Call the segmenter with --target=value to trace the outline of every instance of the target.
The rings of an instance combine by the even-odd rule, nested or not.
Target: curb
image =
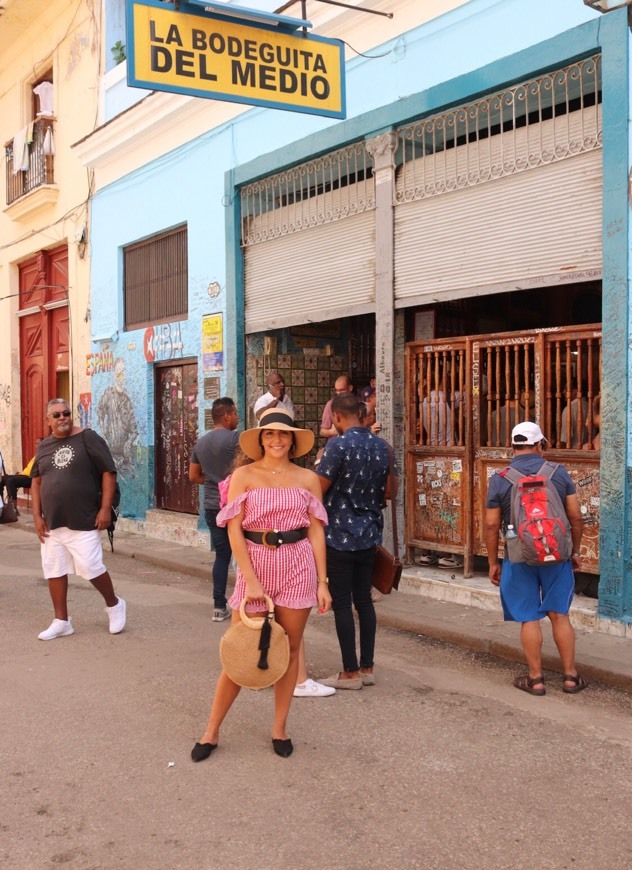
[[[389,614],[376,607],[377,624],[414,635],[418,635],[491,656],[509,662],[524,665],[526,661],[518,637],[515,643],[500,640],[471,631],[456,628],[451,624],[442,624],[439,619],[424,620],[422,616],[414,619],[396,614]],[[138,551],[131,542],[118,540],[116,544],[115,554],[120,555],[173,572],[196,577],[210,582],[211,565],[199,567],[148,552]],[[601,683],[632,694],[632,675],[611,670],[582,658],[581,651],[577,652],[577,670],[588,680]],[[559,658],[543,649],[542,660],[544,669],[562,675]],[[9,527],[35,534],[33,524],[17,522]]]

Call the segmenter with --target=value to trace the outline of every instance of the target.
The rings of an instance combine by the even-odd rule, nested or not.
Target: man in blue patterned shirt
[[[376,628],[376,617],[371,595],[372,574],[376,546],[381,544],[383,521],[382,509],[385,498],[391,495],[386,489],[389,478],[389,450],[386,443],[361,424],[359,418],[359,400],[351,393],[342,393],[333,398],[331,409],[334,425],[339,435],[326,444],[318,469],[329,521],[326,528],[327,566],[337,633],[342,655],[343,671],[320,682],[341,689],[360,689],[365,685],[374,685],[373,664]],[[352,604],[358,613],[360,641],[360,659],[358,664]]]

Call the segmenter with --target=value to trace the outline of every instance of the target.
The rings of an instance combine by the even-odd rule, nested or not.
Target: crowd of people
[[[214,428],[199,439],[190,458],[189,480],[204,487],[204,510],[215,558],[213,565],[213,621],[240,623],[242,605],[247,615],[266,613],[271,599],[276,621],[285,629],[289,645],[289,666],[274,687],[274,709],[271,733],[273,751],[284,758],[292,754],[294,748],[286,728],[293,697],[328,697],[340,690],[359,690],[376,684],[374,662],[377,621],[371,591],[376,548],[382,542],[384,504],[397,496],[397,472],[389,445],[376,433],[374,379],[358,397],[347,374],[335,380],[335,394],[324,409],[319,433],[327,440],[310,469],[306,460],[314,447],[315,433],[298,425],[280,373],[268,373],[267,391],[252,408],[258,424],[238,434],[239,415],[234,401],[227,396],[215,400],[212,407]],[[514,681],[516,688],[538,696],[546,693],[541,660],[541,619],[548,615],[563,665],[563,691],[576,694],[587,685],[574,666],[574,634],[568,615],[574,587],[573,572],[579,569],[582,522],[574,484],[563,466],[543,462],[542,450],[546,440],[537,423],[522,422],[512,428],[513,460],[507,470],[490,478],[486,506],[486,538],[491,583],[499,586],[505,619],[519,622],[529,672]],[[47,420],[52,434],[41,442],[29,470],[33,514],[54,613],[53,623],[37,636],[45,642],[75,633],[67,607],[68,573],[75,573],[91,582],[104,599],[111,634],[119,634],[126,625],[126,602],[116,593],[103,561],[101,531],[108,527],[116,488],[116,466],[105,440],[90,430],[74,426],[69,405],[58,397],[47,404]],[[552,564],[528,564],[498,555],[501,529],[512,528],[512,473],[541,474],[546,465],[562,504],[573,554]],[[320,614],[333,610],[342,668],[319,682],[308,677],[303,634],[310,612],[315,606]],[[219,744],[221,726],[241,688],[223,669],[216,685],[207,727],[190,753],[195,763],[207,759]],[[237,564],[233,594],[226,596],[231,559]]]

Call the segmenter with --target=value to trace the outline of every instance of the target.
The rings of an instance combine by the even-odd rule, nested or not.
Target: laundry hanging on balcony
[[[21,171],[28,171],[29,167],[29,146],[33,138],[33,125],[31,122],[13,136],[13,173],[14,175]]]
[[[39,97],[40,105],[40,111],[36,114],[39,116],[53,116],[53,84],[49,82],[45,81],[33,88],[33,92]]]
[[[46,156],[55,156],[55,147],[51,128],[49,127],[46,131],[43,142],[42,147],[42,153]]]

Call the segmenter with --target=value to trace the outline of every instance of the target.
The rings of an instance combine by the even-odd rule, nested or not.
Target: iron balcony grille
[[[49,118],[39,118],[33,122],[33,138],[29,146],[28,169],[14,172],[14,139],[5,146],[7,205],[9,205],[22,196],[43,185],[54,183],[54,156],[44,153],[44,144],[46,133],[50,130],[52,137],[53,121]]]

